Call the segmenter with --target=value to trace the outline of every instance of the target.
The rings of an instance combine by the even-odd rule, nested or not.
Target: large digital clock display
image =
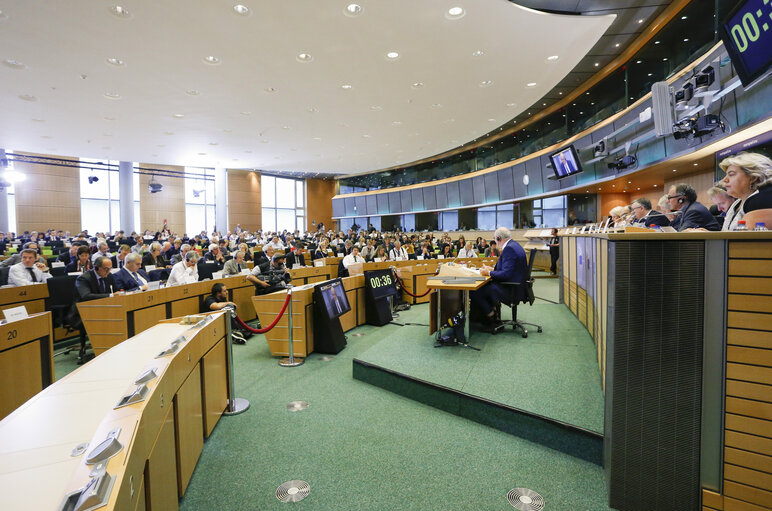
[[[366,290],[371,293],[372,298],[377,300],[397,293],[396,284],[391,270],[376,270],[364,272]]]
[[[744,0],[735,7],[723,22],[721,28],[722,38],[737,72],[743,85],[747,86],[767,71],[772,61],[772,0]]]

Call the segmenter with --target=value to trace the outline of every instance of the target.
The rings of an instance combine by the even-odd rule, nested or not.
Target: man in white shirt
[[[100,239],[97,244],[98,251],[93,254],[91,259],[93,264],[97,257],[106,257],[110,258],[111,256],[107,242],[103,239]]]
[[[359,255],[359,251],[358,247],[354,246],[351,251],[351,253],[345,256],[342,261],[344,268],[348,269],[349,265],[357,263],[364,263],[365,259]]]
[[[271,247],[275,250],[279,250],[282,251],[284,250],[284,246],[281,242],[278,236],[274,236],[271,242],[266,245]]]
[[[395,241],[394,248],[389,251],[389,258],[392,260],[408,260],[408,255],[405,249],[401,245],[400,241]]]
[[[21,262],[13,265],[9,271],[8,284],[14,286],[22,286],[45,282],[51,276],[46,265],[41,262],[37,261],[37,253],[35,249],[23,249],[21,255]]]
[[[188,284],[198,282],[199,276],[197,266],[200,256],[197,252],[190,250],[185,256],[186,259],[174,265],[167,281],[167,286],[170,286],[182,284]]]

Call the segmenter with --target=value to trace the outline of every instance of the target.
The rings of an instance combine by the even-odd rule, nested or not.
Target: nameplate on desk
[[[146,266],[145,267],[145,271],[148,273],[156,269],[157,267],[154,265],[148,265]]]
[[[148,290],[150,290],[159,289],[160,287],[161,282],[159,281],[150,281],[146,284],[148,285]]]
[[[342,253],[338,253],[338,255],[336,256],[340,257],[344,257],[344,254]]]
[[[223,278],[223,273],[222,271],[212,272],[212,279],[215,280]]]
[[[377,263],[378,262],[382,262],[382,259],[377,257],[372,260]]]
[[[572,234],[576,234],[577,232],[577,227],[573,227],[572,232]]]
[[[240,274],[246,276],[251,274],[251,271],[247,268],[241,270]]]
[[[296,270],[301,268],[303,266],[299,263],[295,263],[294,265],[293,263],[292,269],[294,269]]]
[[[65,267],[65,266],[64,262],[58,261],[56,261],[51,264],[52,268]]]
[[[67,274],[73,276],[78,276],[82,274],[82,272],[70,272]]]
[[[423,260],[424,258],[424,256],[423,255],[419,255],[418,257],[417,255],[417,260]]]
[[[443,255],[438,255],[437,258],[440,259],[445,259],[445,256]]]
[[[314,261],[314,266],[317,267],[321,267],[325,266],[325,263],[323,259],[318,259]]]
[[[20,306],[2,310],[7,322],[11,322],[20,320],[28,318],[29,316],[25,306]]]

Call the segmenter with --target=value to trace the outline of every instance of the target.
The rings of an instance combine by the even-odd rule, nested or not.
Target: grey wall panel
[[[402,211],[401,203],[400,194],[399,192],[392,192],[387,194],[389,203],[389,213],[398,213]]]
[[[457,207],[461,205],[461,201],[459,189],[459,181],[454,181],[446,184],[447,192],[447,207]]]
[[[447,184],[440,184],[435,187],[436,195],[436,201],[437,209],[442,209],[448,207],[448,203]]]
[[[400,192],[399,191],[400,196],[401,206],[404,209],[400,210],[405,212],[412,211],[416,210],[413,203],[413,199],[410,190],[405,190]]]
[[[491,172],[483,176],[484,181],[485,191],[484,203],[496,202],[496,201],[500,200],[499,195],[497,173],[495,172]]]
[[[523,182],[523,178],[526,172],[526,167],[524,162],[513,167],[513,178],[515,194],[515,197],[525,197],[528,193],[528,188]]]
[[[362,216],[367,215],[367,205],[366,196],[360,196],[355,198],[356,212],[356,216]]]
[[[348,216],[355,216],[356,214],[355,205],[355,199],[353,198],[346,198],[345,200],[344,198],[345,204],[345,215]]]
[[[411,211],[422,211],[426,209],[425,207],[422,189],[418,188],[420,189],[415,189],[411,190],[412,198]]]
[[[432,210],[437,208],[436,192],[436,187],[429,186],[422,189],[424,209],[428,210]]]
[[[466,206],[470,206],[475,204],[475,196],[473,187],[470,182],[466,180],[458,183],[459,188],[460,192],[460,197],[461,205]]]
[[[378,214],[382,215],[390,212],[389,208],[389,204],[388,193],[382,193],[377,195]]]
[[[366,209],[367,215],[377,215],[378,211],[377,204],[377,195],[366,195]]]
[[[345,216],[345,206],[344,199],[334,199],[332,202],[333,216],[338,217]]]
[[[529,195],[538,194],[542,193],[544,190],[543,178],[544,170],[542,163],[538,157],[525,162],[526,169],[530,179],[527,189]]]
[[[472,179],[473,196],[473,200],[472,204],[481,204],[485,203],[485,185],[484,176],[477,176]]]
[[[513,168],[509,167],[496,172],[499,197],[499,200],[503,200],[514,199],[515,195],[515,191],[513,177]]]

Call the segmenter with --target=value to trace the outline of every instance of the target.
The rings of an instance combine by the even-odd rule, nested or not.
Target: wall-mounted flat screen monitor
[[[747,86],[766,73],[772,63],[772,4],[767,0],[744,0],[739,2],[722,23],[719,28],[724,43],[743,86]]]
[[[572,145],[550,155],[550,159],[557,179],[560,179],[583,172],[578,155],[575,147]]]
[[[322,283],[316,286],[316,291],[320,294],[329,318],[333,319],[337,318],[350,311],[351,309],[344,287],[340,278]]]

